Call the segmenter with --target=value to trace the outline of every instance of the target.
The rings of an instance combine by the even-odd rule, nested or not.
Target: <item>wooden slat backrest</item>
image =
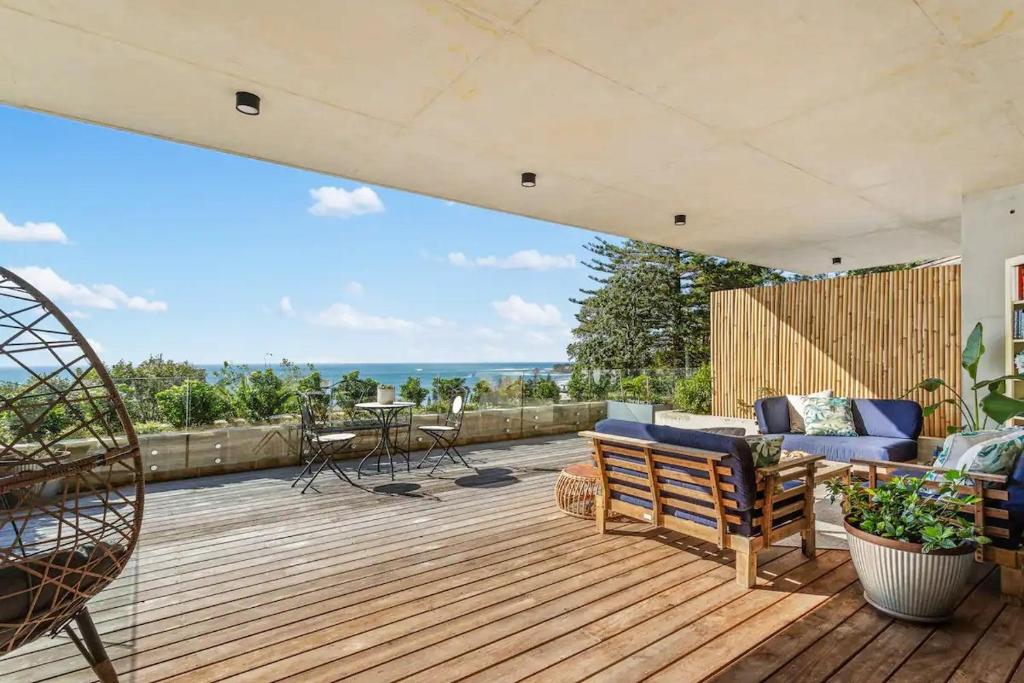
[[[664,526],[664,505],[704,517],[714,523],[715,536],[720,547],[724,547],[729,523],[741,524],[736,503],[723,496],[723,492],[734,493],[736,489],[732,483],[720,481],[720,474],[732,475],[730,468],[717,465],[726,454],[592,432],[581,432],[581,436],[592,438],[608,509],[637,509],[636,505],[622,504],[610,496],[612,492],[630,495],[651,502],[652,510],[649,521],[658,526]],[[706,490],[696,490],[660,480],[669,480],[694,485]],[[627,486],[622,484],[646,485],[650,492]],[[612,471],[612,467],[630,470],[629,474]]]

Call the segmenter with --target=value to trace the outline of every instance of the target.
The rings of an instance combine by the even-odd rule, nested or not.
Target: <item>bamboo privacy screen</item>
[[[959,355],[961,345],[960,266],[945,266],[721,292],[712,295],[712,369],[714,381],[713,412],[719,415],[753,417],[752,412],[740,403],[752,403],[761,387],[771,388],[773,394],[804,393],[832,388],[838,395],[860,398],[896,398],[926,376],[940,377],[959,390],[961,382]],[[924,434],[944,436],[946,425],[958,423],[956,414],[949,405],[926,420]],[[910,396],[926,406],[940,397],[920,392]]]

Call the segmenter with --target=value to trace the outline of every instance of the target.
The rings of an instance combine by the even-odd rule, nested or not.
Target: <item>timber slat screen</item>
[[[961,307],[960,266],[946,266],[718,292],[712,295],[712,370],[714,381],[713,413],[718,415],[754,417],[741,403],[752,403],[761,387],[772,388],[773,394],[804,393],[832,388],[838,395],[860,398],[897,398],[924,377],[939,377],[960,390]],[[951,406],[946,406],[925,420],[924,435],[944,436],[946,425],[957,423],[956,413]],[[924,405],[945,398],[947,394],[918,392],[910,396]]]

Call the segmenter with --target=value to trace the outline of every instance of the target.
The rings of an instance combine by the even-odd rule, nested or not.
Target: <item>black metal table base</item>
[[[395,455],[405,460],[407,468],[407,472],[411,472],[411,465],[408,451],[400,446],[392,437],[392,430],[395,426],[395,420],[404,408],[364,408],[376,416],[380,424],[380,437],[374,448],[362,458],[357,468],[357,478],[361,478],[363,467],[367,460],[376,455],[376,470],[379,475],[381,471],[381,462],[383,458],[387,457],[391,480],[395,479]]]

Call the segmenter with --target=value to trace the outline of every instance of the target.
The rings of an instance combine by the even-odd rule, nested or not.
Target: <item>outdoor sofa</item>
[[[593,453],[602,483],[602,492],[596,499],[597,530],[604,534],[609,513],[618,514],[715,543],[720,549],[733,549],[736,554],[736,582],[751,588],[756,582],[757,552],[790,535],[801,534],[804,555],[815,556],[814,498],[813,491],[815,464],[822,456],[807,456],[770,467],[756,468],[749,444],[742,438],[665,426],[610,419],[598,422],[594,430],[580,433],[593,442]]]
[[[789,402],[785,396],[758,399],[754,404],[759,430],[762,434],[783,436],[782,448],[787,451],[798,451],[822,455],[830,461],[848,462],[856,458],[900,462],[916,461],[918,449],[917,442],[923,426],[922,408],[916,401],[893,399],[855,399],[851,401],[856,436],[821,436],[790,432]]]

